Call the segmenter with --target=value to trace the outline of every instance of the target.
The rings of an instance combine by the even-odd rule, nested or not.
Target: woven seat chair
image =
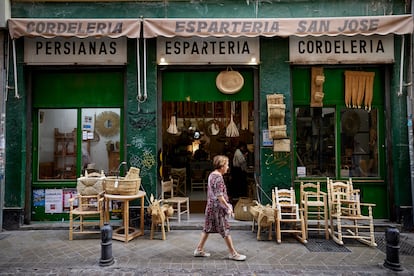
[[[173,218],[177,218],[179,223],[181,222],[181,215],[186,214],[187,214],[187,220],[191,219],[190,218],[189,197],[185,197],[177,196],[174,195],[174,181],[171,177],[168,181],[161,181],[161,188],[162,190],[161,197],[164,203],[168,204],[173,207],[174,213],[175,214],[177,214],[176,217],[170,217]]]
[[[272,192],[272,201],[273,205],[277,210],[275,223],[276,225],[276,239],[278,243],[281,243],[282,233],[288,233],[293,234],[296,239],[305,244],[307,243],[306,234],[306,229],[302,213],[295,199],[295,193],[292,187],[289,189],[279,189],[276,187]],[[281,228],[283,224],[285,227]]]
[[[300,206],[303,211],[303,216],[305,224],[307,238],[309,238],[309,231],[316,232],[319,236],[320,232],[325,233],[325,237],[328,241],[329,237],[328,220],[327,194],[325,192],[321,191],[320,182],[318,181],[314,183],[312,182],[300,182]]]

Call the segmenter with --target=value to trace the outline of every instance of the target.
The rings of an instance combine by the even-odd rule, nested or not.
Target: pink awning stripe
[[[160,19],[150,18],[144,19],[143,26],[143,33],[145,38],[151,38],[159,36],[168,37],[180,36],[181,37],[189,37],[193,36],[204,37],[214,36],[215,37],[238,37],[242,36],[249,37],[259,37],[257,36],[272,37],[277,36],[281,37],[296,36],[321,36],[325,35],[329,36],[346,35],[344,36],[365,35],[407,34],[413,32],[413,18],[411,14],[405,15],[375,16],[347,17],[311,18],[271,18],[267,19],[247,18],[188,18]]]
[[[80,38],[93,37],[105,37],[116,38],[125,36],[129,38],[137,38],[140,36],[141,26],[141,19],[52,19],[30,18],[13,18],[8,20],[8,25],[11,38],[14,39],[25,36],[26,37],[42,37],[46,38],[61,37],[76,37]]]

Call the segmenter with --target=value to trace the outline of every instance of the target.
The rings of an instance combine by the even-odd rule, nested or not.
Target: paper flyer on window
[[[62,213],[63,211],[63,190],[61,189],[46,189],[45,192],[45,213]]]

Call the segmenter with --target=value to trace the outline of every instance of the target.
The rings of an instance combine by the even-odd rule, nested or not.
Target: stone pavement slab
[[[0,275],[157,275],[316,275],[414,275],[414,256],[400,255],[400,262],[404,270],[398,273],[383,267],[386,255],[378,248],[373,248],[354,242],[344,244],[350,252],[310,252],[307,247],[290,237],[285,237],[279,245],[273,240],[256,241],[256,233],[244,230],[235,230],[231,232],[237,250],[241,253],[247,255],[247,260],[243,262],[232,261],[227,259],[227,252],[223,239],[217,234],[210,235],[205,249],[213,255],[207,258],[194,258],[192,254],[200,236],[200,230],[173,230],[167,233],[167,240],[162,241],[160,233],[156,233],[154,241],[149,239],[148,229],[144,236],[136,238],[128,243],[112,240],[112,254],[115,260],[113,265],[105,267],[99,266],[102,247],[100,237],[79,239],[68,241],[68,230],[42,230],[8,231],[0,234],[5,236],[0,240]]]

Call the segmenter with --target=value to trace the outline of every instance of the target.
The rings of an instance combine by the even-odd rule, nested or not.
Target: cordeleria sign
[[[54,19],[14,18],[7,21],[12,40],[23,36],[28,37],[42,37],[46,38],[61,37],[77,37],[81,38],[92,37],[107,37],[116,38],[125,36],[131,38],[139,38],[141,27],[141,19]]]
[[[159,64],[240,64],[257,63],[260,56],[259,38],[228,38],[230,37],[216,38],[211,37],[205,38],[198,37],[186,38],[177,37],[171,38],[158,37],[157,40],[157,60]]]
[[[344,36],[330,37],[325,36],[321,37],[295,37],[293,36],[289,38],[290,50],[290,62],[298,64],[318,64],[322,63],[329,64],[350,64],[359,63],[363,64],[370,63],[394,63],[394,42],[393,35],[381,36],[374,36],[358,36],[348,37]]]
[[[39,37],[35,38],[25,38],[24,57],[25,64],[41,64],[45,65],[50,64],[89,64],[122,65],[127,63],[127,53],[126,38],[124,37],[113,39],[107,37],[105,38],[94,38],[92,37],[83,39],[75,38],[59,38],[47,39]]]

